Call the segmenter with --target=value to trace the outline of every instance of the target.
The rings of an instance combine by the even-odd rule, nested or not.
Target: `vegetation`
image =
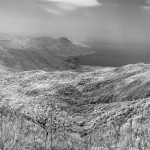
[[[61,110],[58,105],[53,103],[45,104],[43,103],[37,106],[38,115],[34,118],[30,118],[30,115],[28,116],[19,109],[15,110],[11,109],[7,103],[0,104],[0,113],[1,117],[0,124],[0,149],[3,150],[150,150],[150,115],[149,104],[144,109],[142,106],[145,102],[145,100],[140,100],[137,106],[137,103],[133,104],[130,101],[130,108],[127,107],[117,108],[115,104],[112,109],[117,109],[114,111],[117,111],[116,115],[111,116],[113,111],[105,112],[105,118],[99,118],[101,120],[97,126],[93,126],[90,128],[86,128],[85,124],[79,121],[83,119],[73,116],[69,115],[66,111]],[[103,109],[109,107],[105,105]],[[108,121],[105,123],[106,117]],[[98,107],[97,110],[101,111]]]
[[[42,105],[38,110],[39,112],[38,116],[35,121],[34,119],[29,117],[22,113],[18,110],[14,111],[15,110],[10,109],[8,105],[1,105],[0,109],[1,115],[1,122],[0,120],[1,125],[0,127],[1,131],[0,133],[1,137],[0,142],[0,146],[1,150],[11,150],[15,149],[22,150],[28,149],[37,150],[52,150],[54,146],[56,150],[57,149],[60,149],[59,145],[60,146],[59,142],[62,143],[66,143],[66,139],[67,139],[69,134],[66,131],[71,124],[72,118],[68,117],[67,116],[66,112],[59,112],[61,111],[54,106],[56,105],[49,105],[47,104],[45,109]],[[55,142],[58,141],[58,143]]]
[[[0,149],[3,150],[150,150],[150,105],[149,88],[150,66],[138,64],[136,65],[130,65],[119,68],[85,68],[85,70],[81,72],[71,71],[58,71],[54,72],[36,71],[30,71],[14,73],[10,72],[8,68],[3,67],[0,71],[0,90],[2,97],[0,100]]]

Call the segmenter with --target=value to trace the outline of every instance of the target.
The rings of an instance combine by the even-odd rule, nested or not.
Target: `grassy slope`
[[[141,104],[143,111],[148,104],[149,106],[149,86],[150,65],[138,64],[132,65],[125,66],[121,68],[99,68],[101,69],[94,68],[88,71],[83,72],[67,71],[60,72],[60,71],[53,72],[37,71],[29,71],[17,73],[13,73],[5,74],[5,68],[2,69],[0,89],[1,89],[1,93],[9,102],[12,109],[19,107],[20,105],[24,105],[24,109],[28,109],[41,102],[42,101],[54,101],[61,104],[64,108],[70,112],[75,113],[80,113],[88,117],[88,121],[92,122],[91,124],[87,123],[87,127],[85,128],[94,129],[102,120],[99,118],[104,116],[110,113],[113,118],[116,115],[124,109],[127,114],[130,107],[136,107]],[[104,120],[105,124],[106,123],[107,116]],[[94,118],[90,116],[94,116]]]
[[[71,135],[76,134],[82,136],[77,138],[84,145],[85,139],[90,136],[92,137],[92,146],[102,147],[108,149],[109,145],[112,147],[117,146],[116,149],[120,146],[125,145],[121,149],[132,144],[127,139],[129,134],[128,131],[131,127],[131,119],[135,130],[134,134],[138,134],[134,139],[134,143],[138,143],[137,140],[143,138],[142,133],[143,131],[145,136],[149,134],[150,130],[146,131],[149,127],[149,111],[150,101],[149,97],[150,69],[150,65],[140,64],[133,65],[130,65],[118,68],[101,68],[97,67],[93,68],[89,67],[85,67],[81,70],[75,71],[58,71],[52,72],[40,71],[28,71],[17,73],[12,73],[10,69],[1,66],[0,83],[0,92],[3,97],[1,104],[7,103],[9,109],[17,111],[32,119],[35,123],[39,114],[38,106],[42,104],[46,106],[49,103],[57,103],[59,107],[69,113],[69,115],[73,117],[74,121],[74,128],[71,127]],[[119,135],[120,140],[116,143],[117,135]],[[37,127],[35,128],[38,129],[38,134],[43,131]],[[147,121],[143,125],[139,124],[143,121]]]

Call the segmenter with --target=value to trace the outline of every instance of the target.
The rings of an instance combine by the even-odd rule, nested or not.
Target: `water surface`
[[[129,64],[133,64],[141,62],[146,63],[150,63],[150,45],[149,47],[139,46],[122,45],[117,46],[112,44],[92,43],[92,50],[95,51],[95,54],[84,56],[81,57],[77,59],[77,62],[83,65],[97,66],[112,67],[118,67]]]

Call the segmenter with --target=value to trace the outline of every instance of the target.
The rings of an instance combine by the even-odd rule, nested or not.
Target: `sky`
[[[43,36],[47,35],[55,38],[58,37],[66,37],[70,39],[84,39],[93,40],[105,43],[136,45],[146,45],[147,48],[150,44],[150,0],[0,0],[0,33],[22,35],[33,36],[31,35]]]

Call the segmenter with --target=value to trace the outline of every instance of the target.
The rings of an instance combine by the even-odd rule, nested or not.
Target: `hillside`
[[[150,120],[149,116],[150,106],[150,65],[148,64],[138,63],[140,64],[129,65],[118,68],[89,67],[85,67],[77,71],[59,71],[49,72],[37,70],[33,71],[28,71],[17,73],[12,73],[7,67],[1,67],[0,92],[2,97],[1,100],[1,108],[5,108],[11,114],[20,114],[24,118],[26,123],[24,126],[23,132],[25,145],[32,147],[32,143],[27,140],[25,134],[29,130],[27,129],[30,125],[32,133],[28,133],[28,138],[33,139],[42,147],[44,147],[44,137],[40,137],[39,135],[44,136],[43,130],[45,131],[46,125],[45,121],[47,116],[46,114],[49,104],[57,105],[61,114],[65,114],[63,117],[67,123],[63,137],[67,134],[65,141],[61,141],[58,137],[61,132],[54,132],[53,143],[56,149],[80,149],[85,150],[89,149],[116,150],[138,150],[144,148],[147,150],[150,148],[149,127]],[[55,131],[59,130],[54,123]],[[64,123],[60,122],[57,124],[61,125]],[[67,146],[62,143],[67,142]],[[6,128],[10,129],[12,125]],[[14,136],[11,132],[10,136]],[[36,140],[32,137],[36,136]]]
[[[89,48],[80,46],[74,44],[66,38],[63,37],[58,39],[54,39],[50,37],[28,37],[12,36],[1,34],[0,35],[0,63],[6,67],[10,68],[14,71],[18,71],[37,70],[48,70],[46,71],[61,70],[72,69],[77,67],[77,66],[76,62],[71,58],[82,56],[80,55],[87,55],[93,53]]]

